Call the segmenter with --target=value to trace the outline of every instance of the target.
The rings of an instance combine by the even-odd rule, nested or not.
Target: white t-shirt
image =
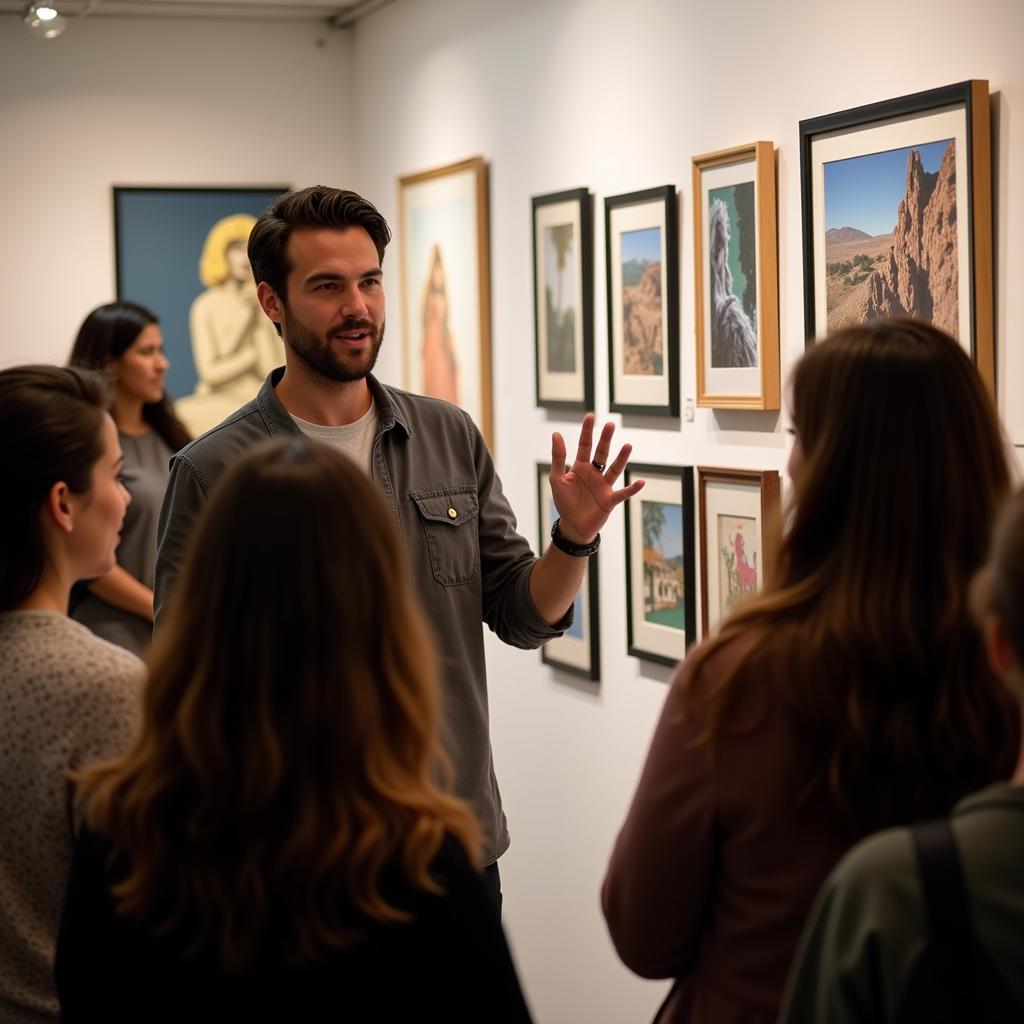
[[[372,476],[372,450],[377,431],[379,420],[375,404],[372,400],[368,410],[354,423],[338,426],[327,426],[311,423],[291,414],[294,421],[301,431],[311,439],[327,444],[345,454],[369,475]]]

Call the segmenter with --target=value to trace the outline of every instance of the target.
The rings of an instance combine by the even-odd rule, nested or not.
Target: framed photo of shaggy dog
[[[881,318],[910,316],[931,322],[955,337],[970,354],[990,390],[993,386],[993,295],[990,122],[988,82],[974,80],[800,122],[805,282],[805,327],[808,341],[842,327]]]
[[[776,410],[780,405],[776,184],[773,143],[762,141],[693,158],[697,406],[725,409]]]
[[[698,467],[701,564],[700,575],[702,634],[706,637],[742,600],[762,590],[766,575],[772,567],[776,551],[780,511],[779,474],[775,471],[742,470]]]

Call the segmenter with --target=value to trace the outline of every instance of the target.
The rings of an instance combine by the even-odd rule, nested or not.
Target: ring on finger
[[[603,473],[606,468],[606,463],[596,460],[592,460],[592,466],[599,472]]]

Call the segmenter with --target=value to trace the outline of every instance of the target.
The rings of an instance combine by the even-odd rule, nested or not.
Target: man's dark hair
[[[325,228],[342,229],[361,226],[368,233],[376,248],[381,264],[391,235],[385,219],[371,203],[354,192],[318,185],[286,193],[278,198],[258,219],[249,236],[248,255],[255,283],[266,282],[283,302],[286,297],[286,282],[289,271],[286,248],[292,230],[296,228]]]

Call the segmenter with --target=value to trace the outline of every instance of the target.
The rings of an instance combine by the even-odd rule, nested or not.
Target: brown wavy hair
[[[802,797],[823,791],[838,805],[855,833],[947,813],[958,797],[985,784],[1012,768],[1017,738],[1016,716],[990,668],[967,607],[970,580],[985,558],[996,512],[1010,485],[1005,446],[995,409],[970,359],[952,338],[925,323],[898,319],[848,328],[813,346],[797,364],[791,382],[792,417],[800,450],[780,552],[764,592],[729,617],[714,640],[695,653],[694,673],[720,648],[736,641],[737,663],[710,695],[710,741],[728,727],[730,701],[742,687],[768,687],[792,709],[802,748],[799,755],[808,786]]]
[[[266,443],[241,459],[216,487],[193,539],[167,623],[153,647],[141,738],[124,758],[91,769],[77,778],[88,825],[109,838],[120,870],[112,886],[119,910],[160,932],[184,936],[192,953],[214,948],[226,969],[240,968],[267,954],[296,965],[356,942],[371,923],[407,921],[409,914],[382,894],[382,872],[395,867],[414,889],[440,892],[428,869],[447,833],[478,863],[479,831],[468,807],[434,780],[451,775],[437,743],[439,702],[433,641],[408,586],[400,542],[391,516],[370,480],[344,455],[304,439]]]

